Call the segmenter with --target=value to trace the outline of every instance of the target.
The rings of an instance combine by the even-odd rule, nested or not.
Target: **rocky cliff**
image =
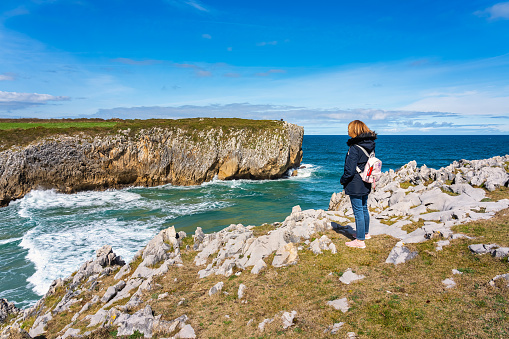
[[[3,207],[12,200],[19,199],[34,188],[53,189],[63,192],[70,193],[82,190],[116,188],[129,185],[152,186],[170,183],[176,185],[193,185],[212,180],[216,176],[220,179],[272,179],[281,177],[291,168],[299,165],[302,157],[302,148],[303,128],[286,122],[278,121],[264,122],[263,126],[269,128],[253,128],[253,124],[246,124],[244,128],[242,120],[233,126],[221,127],[221,119],[214,119],[215,125],[202,126],[198,124],[199,128],[161,127],[156,126],[134,132],[129,129],[120,130],[115,134],[91,136],[85,132],[74,135],[53,135],[36,141],[24,147],[13,147],[0,153],[0,203]]]

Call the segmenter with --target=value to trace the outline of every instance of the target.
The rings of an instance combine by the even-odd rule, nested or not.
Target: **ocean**
[[[347,150],[347,136],[304,136],[302,168],[296,177],[276,180],[243,180],[223,181],[215,180],[198,186],[184,187],[168,185],[149,188],[137,187],[99,192],[91,191],[68,195],[49,190],[43,191],[33,191],[23,198],[0,209],[0,297],[15,302],[18,307],[29,307],[44,294],[54,279],[70,275],[85,261],[93,258],[96,250],[107,243],[127,261],[155,235],[162,229],[174,225],[177,231],[185,231],[190,237],[198,226],[206,232],[218,231],[231,224],[256,225],[284,220],[294,206],[299,205],[304,209],[327,209],[331,194],[342,190],[339,180]],[[509,153],[509,135],[501,136],[382,136],[377,141],[376,154],[383,162],[383,170],[396,169],[412,160],[416,160],[419,167],[425,164],[429,167],[438,169],[460,159],[482,159]]]

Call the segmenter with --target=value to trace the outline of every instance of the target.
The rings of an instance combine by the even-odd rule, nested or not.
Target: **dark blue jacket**
[[[354,145],[362,146],[368,153],[368,154],[375,150],[375,140],[377,137],[375,133],[366,133],[360,135],[355,138],[352,138],[347,141],[347,145],[350,147],[345,159],[344,172],[340,180],[340,182],[344,187],[345,194],[357,196],[361,196],[369,194],[371,190],[371,184],[364,182],[355,168],[358,166],[361,171],[363,171],[368,158],[362,150],[358,147]]]

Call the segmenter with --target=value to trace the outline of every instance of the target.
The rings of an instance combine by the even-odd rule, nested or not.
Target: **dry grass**
[[[384,262],[397,240],[388,236],[376,236],[366,242],[368,247],[363,250],[347,248],[343,243],[349,239],[330,230],[326,234],[337,245],[338,253],[334,255],[327,251],[320,255],[315,255],[307,249],[299,252],[299,261],[296,265],[279,269],[269,267],[257,276],[245,271],[239,276],[210,276],[199,281],[196,274],[200,268],[193,265],[194,252],[183,250],[185,267],[173,268],[166,275],[156,279],[157,286],[144,296],[155,312],[168,321],[186,313],[199,338],[328,338],[323,331],[335,322],[345,322],[339,337],[353,330],[361,338],[500,338],[509,336],[509,287],[492,287],[487,282],[496,275],[509,272],[508,260],[471,254],[467,246],[480,240],[457,239],[437,253],[433,241],[412,245],[412,249],[419,251],[419,256],[410,262],[396,266]],[[482,242],[494,242],[509,246],[509,210],[505,210],[492,219],[459,226],[455,231],[482,237]],[[338,278],[348,267],[367,278],[346,286]],[[326,301],[347,297],[351,308],[345,314],[326,305]],[[280,316],[283,311],[297,311],[294,327],[283,330]],[[219,281],[224,281],[223,293],[209,297],[208,290]],[[242,283],[247,286],[245,303],[237,298],[238,287]],[[456,288],[446,289],[441,281],[452,276],[457,284]],[[266,318],[275,318],[274,322],[266,325],[264,333],[259,331],[257,325]],[[166,292],[170,293],[166,299],[157,300],[151,297]],[[452,269],[463,271],[462,275],[452,275]],[[111,332],[103,331],[103,338],[111,338]],[[272,256],[265,260],[271,262]]]
[[[423,226],[424,226],[424,221],[421,217],[417,222],[413,222],[410,224],[405,225],[401,228],[402,230],[408,232],[406,233],[410,233]]]
[[[455,239],[441,251],[435,251],[435,240],[409,246],[419,252],[418,256],[407,263],[396,266],[384,262],[397,239],[387,236],[376,236],[366,242],[366,249],[353,249],[345,246],[346,237],[331,230],[325,233],[336,245],[338,253],[334,255],[328,251],[316,256],[304,246],[296,265],[284,268],[269,267],[256,276],[244,270],[240,275],[227,277],[214,275],[201,279],[196,278],[199,268],[193,264],[195,251],[182,249],[183,267],[172,267],[168,273],[155,279],[154,288],[143,295],[145,302],[140,307],[150,304],[156,315],[161,314],[163,320],[172,320],[186,313],[199,338],[329,338],[323,331],[336,322],[345,322],[338,337],[345,337],[346,333],[352,331],[362,338],[501,338],[509,336],[509,288],[500,283],[493,287],[488,283],[494,276],[509,272],[509,261],[487,255],[474,255],[469,250],[467,245],[477,243],[496,243],[502,246],[509,246],[509,208],[498,213],[491,219],[455,226],[454,231],[477,237],[474,239]],[[338,280],[347,268],[367,277],[347,286]],[[327,301],[345,297],[349,300],[350,310],[345,314],[326,305]],[[294,326],[283,331],[280,315],[283,311],[297,311]],[[72,311],[58,316],[50,325],[61,328],[82,304],[76,304]],[[117,334],[113,329],[102,329],[89,338],[112,338]],[[223,293],[209,297],[208,290],[219,281],[224,281]],[[240,283],[247,285],[245,301],[238,299],[237,293]],[[452,277],[458,286],[448,290],[441,281]],[[259,331],[258,324],[269,317],[275,321],[266,325],[264,333]],[[103,287],[113,283],[112,275],[103,279]],[[72,328],[84,328],[88,323],[78,321]],[[462,271],[463,275],[452,275],[452,269]],[[169,292],[168,297],[158,300],[158,295]],[[56,333],[49,331],[48,339],[55,337]],[[155,334],[155,339],[169,336]],[[193,244],[189,237],[184,244]],[[264,260],[270,264],[272,255]],[[101,296],[105,291],[94,291]],[[86,313],[95,313],[96,309]]]

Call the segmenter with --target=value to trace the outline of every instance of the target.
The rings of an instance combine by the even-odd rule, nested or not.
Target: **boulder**
[[[500,247],[499,245],[495,244],[473,244],[468,246],[471,252],[475,253],[476,254],[484,254],[490,252],[496,248]]]
[[[296,316],[297,312],[295,310],[290,313],[291,312],[284,312],[282,316],[281,317],[283,324],[283,329],[286,329],[294,325],[293,320],[294,322],[294,317]]]
[[[213,286],[208,292],[209,296],[211,296],[220,292],[221,292],[224,284],[223,282],[219,282]]]
[[[417,251],[412,251],[405,246],[400,242],[398,242],[393,248],[389,254],[385,262],[387,263],[391,263],[395,265],[403,263],[408,261],[416,257],[417,255]]]
[[[298,252],[297,248],[294,243],[288,243],[278,249],[276,253],[273,261],[271,266],[278,267],[282,267],[294,264],[296,264],[298,259]]]
[[[8,300],[3,298],[0,298],[0,325],[10,316],[19,314],[20,310],[17,308],[13,302],[8,302]]]
[[[251,271],[252,274],[259,274],[260,271],[267,267],[267,264],[262,260],[264,259],[259,259],[256,263]]]
[[[339,280],[343,283],[345,284],[349,284],[355,281],[362,279],[366,278],[365,277],[364,275],[359,275],[355,273],[349,268],[342,274],[342,275]]]
[[[345,313],[349,310],[349,305],[346,297],[341,299],[337,299],[332,301],[328,301],[327,304],[327,305],[331,306],[337,310],[341,310],[344,314]]]

